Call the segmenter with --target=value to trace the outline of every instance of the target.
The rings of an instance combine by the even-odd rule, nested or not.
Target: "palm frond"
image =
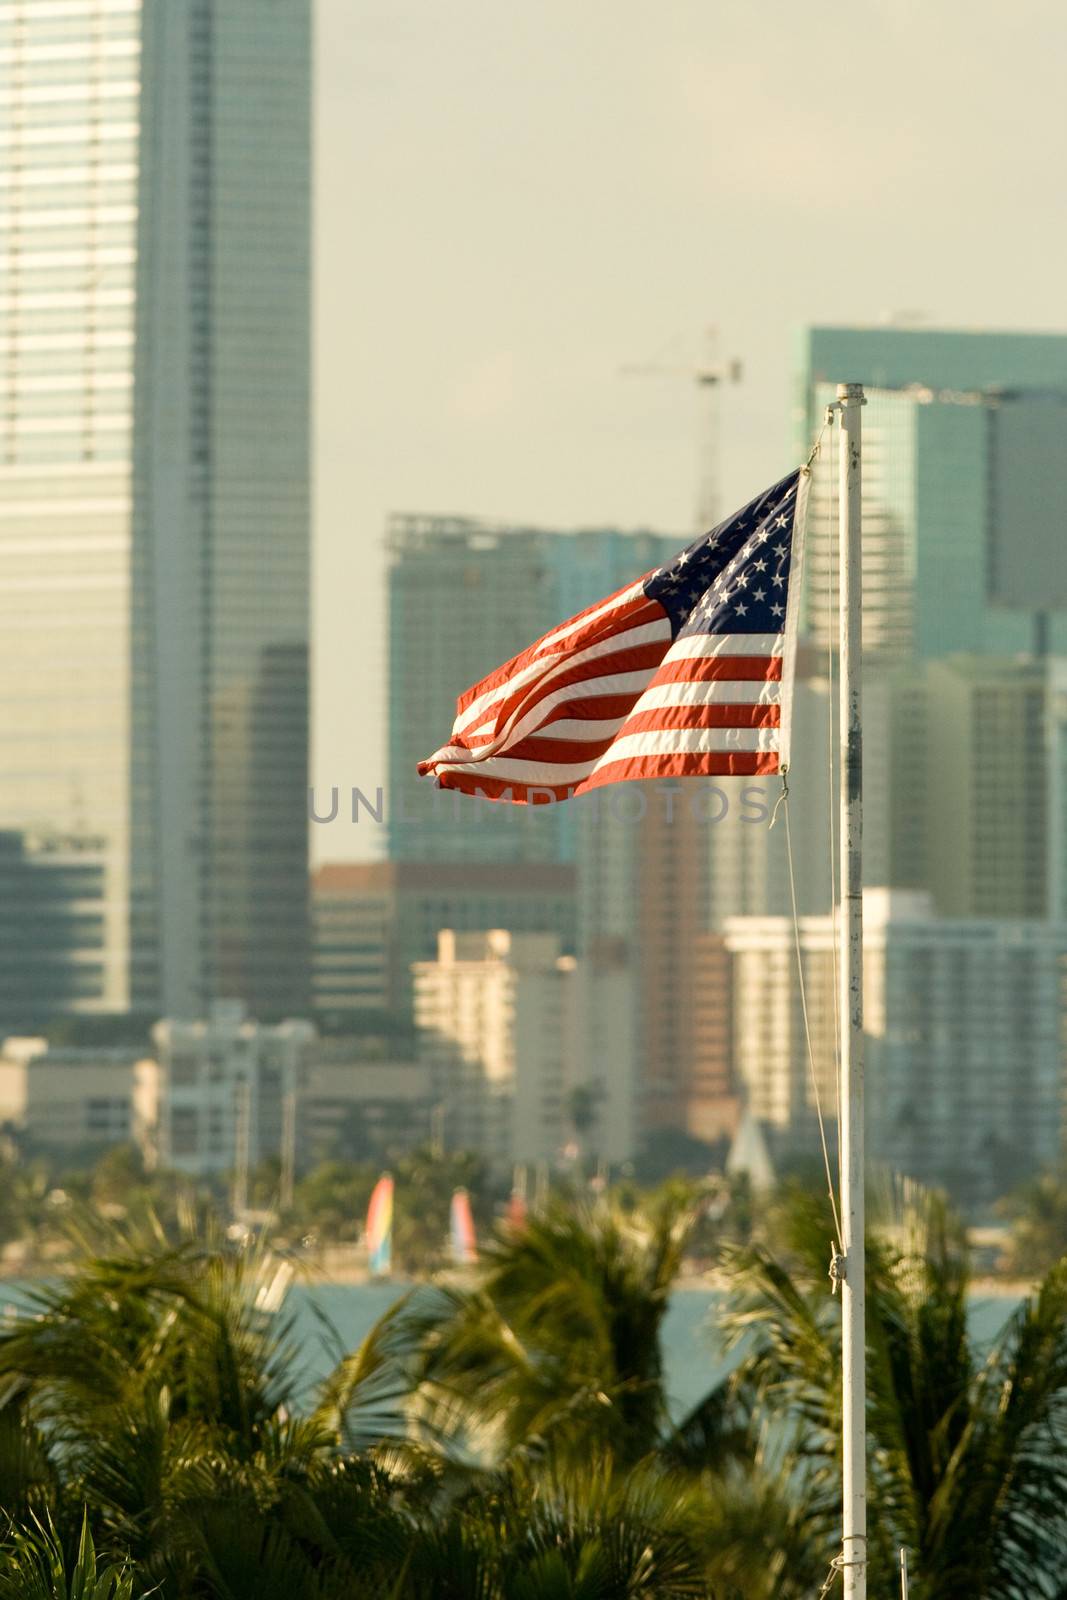
[[[151,1591],[138,1585],[134,1571],[128,1563],[100,1566],[87,1520],[83,1517],[76,1559],[69,1572],[64,1553],[50,1522],[13,1530],[0,1554],[0,1600],[146,1600]]]

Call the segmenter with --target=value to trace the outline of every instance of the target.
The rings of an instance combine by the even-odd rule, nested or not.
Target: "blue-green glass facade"
[[[1005,451],[1019,434],[1015,412],[1035,395],[1067,395],[1067,335],[989,334],[901,329],[808,329],[800,341],[795,411],[795,449],[805,451],[840,381],[862,381],[868,391],[864,419],[864,626],[867,657],[887,662],[930,659],[958,652],[1013,654],[1041,647],[1055,653],[1067,652],[1067,609],[1057,609],[1067,584],[1067,541],[1039,541],[1040,502],[1029,508],[1033,538],[1019,521],[1009,526],[998,502],[999,475],[1007,477]],[[837,452],[828,448],[815,465],[806,589],[805,627],[823,647],[833,635],[836,598],[826,514],[833,516]],[[1032,605],[1007,604],[995,568],[1007,559],[1018,581],[1013,598],[1034,596]],[[1067,449],[1067,412],[1063,408],[1063,443]],[[1054,595],[1057,606],[1044,607],[1045,594]]]

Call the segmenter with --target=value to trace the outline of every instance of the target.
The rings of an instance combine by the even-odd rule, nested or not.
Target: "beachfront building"
[[[561,1163],[592,1152],[610,1161],[625,1159],[632,1151],[633,1115],[632,1049],[627,1045],[626,1012],[611,1014],[619,986],[608,972],[597,980],[583,972],[573,957],[562,955],[553,935],[512,933],[500,929],[479,933],[441,932],[436,961],[417,963],[413,971],[419,1058],[429,1070],[433,1100],[441,1108],[448,1145],[480,1151],[501,1172],[516,1163]],[[603,1029],[598,1051],[592,1056],[581,1047],[595,1027]]]
[[[0,1047],[0,1125],[30,1155],[42,1153],[77,1161],[88,1161],[115,1145],[134,1144],[149,1163],[154,1161],[158,1114],[158,1068],[141,1050],[55,1047],[44,1038],[7,1036]]]
[[[297,1092],[316,1031],[311,1023],[300,1019],[267,1026],[250,1019],[240,1002],[217,1002],[207,1018],[194,1021],[164,1019],[152,1031],[159,1067],[159,1159],[162,1166],[200,1176],[219,1175],[254,1166],[261,1159],[282,1154],[287,1118],[295,1118]]]
[[[971,1210],[982,1209],[1034,1171],[1059,1160],[1064,1132],[1064,983],[1067,976],[1067,925],[1028,918],[938,918],[925,892],[869,890],[864,895],[865,999],[868,1147],[872,1162],[947,1190]],[[768,1134],[773,1152],[818,1159],[817,1132],[791,918],[740,918],[727,923],[724,937],[734,957],[735,1069],[749,1108]],[[818,1088],[824,1114],[832,1128],[835,1115],[834,961],[830,918],[800,920],[800,943]]]

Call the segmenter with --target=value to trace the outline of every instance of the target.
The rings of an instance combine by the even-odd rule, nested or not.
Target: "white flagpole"
[[[851,1600],[866,1600],[866,1455],[863,1044],[861,633],[861,409],[865,402],[862,384],[838,385],[839,437],[840,765],[840,873],[843,934],[840,969],[841,1071],[839,1146],[843,1270],[842,1299],[843,1503],[843,1542],[844,1594]]]

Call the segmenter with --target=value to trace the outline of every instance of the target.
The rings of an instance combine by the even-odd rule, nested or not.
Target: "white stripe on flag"
[[[734,634],[716,634],[698,633],[693,635],[678,637],[668,651],[664,661],[698,658],[713,658],[723,656],[773,657],[783,654],[783,634],[740,633]]]
[[[451,764],[447,770],[508,782],[563,785],[575,784],[600,769],[616,762],[648,756],[683,754],[776,752],[778,748],[778,728],[738,729],[710,728],[650,731],[626,736],[614,742],[604,756],[574,764],[548,763],[509,758],[505,755],[491,758],[484,763],[472,762]]]
[[[781,684],[778,680],[759,680],[737,681],[725,679],[679,681],[652,685],[639,697],[630,714],[672,706],[744,704],[768,705],[779,703]]]
[[[476,719],[482,718],[493,705],[508,699],[519,689],[536,681],[549,682],[562,671],[567,672],[619,651],[658,642],[670,638],[670,624],[667,616],[624,630],[582,650],[536,659],[526,667],[471,703],[458,714],[452,730],[454,735],[467,732]]]

